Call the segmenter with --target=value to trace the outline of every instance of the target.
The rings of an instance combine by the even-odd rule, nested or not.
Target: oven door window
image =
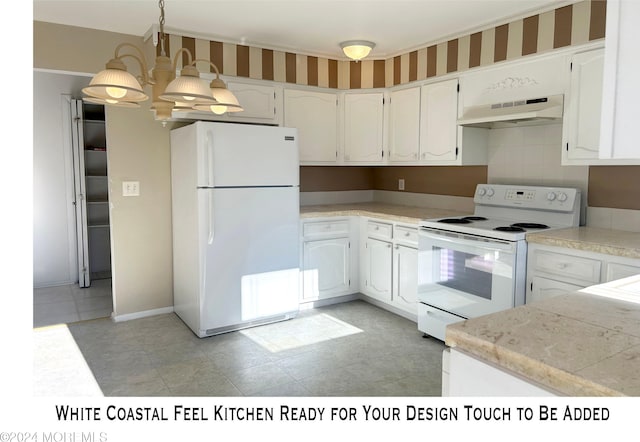
[[[497,244],[464,240],[457,242],[449,239],[441,240],[435,237],[425,240],[421,237],[420,249],[418,258],[419,268],[418,294],[420,301],[440,309],[469,318],[509,308],[514,305],[515,276],[515,252],[512,244]]]
[[[495,253],[486,253],[482,255],[477,255],[449,249],[434,247],[433,252],[438,257],[437,261],[434,260],[435,267],[434,272],[436,279],[435,283],[489,300],[492,298],[492,283],[494,276],[494,268],[497,266]]]

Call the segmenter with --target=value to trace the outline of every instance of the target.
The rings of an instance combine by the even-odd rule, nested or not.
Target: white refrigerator
[[[173,232],[174,311],[200,338],[248,327],[291,318],[299,311],[299,171],[297,129],[288,128],[200,121],[171,131],[172,212]]]

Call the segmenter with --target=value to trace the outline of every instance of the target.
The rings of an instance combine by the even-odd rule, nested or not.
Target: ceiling
[[[340,0],[299,0],[277,1],[254,0],[165,0],[165,32],[192,36],[207,39],[344,60],[339,44],[342,40],[363,39],[373,41],[376,45],[369,58],[384,59],[435,43],[516,17],[526,17],[530,12],[550,9],[576,1],[550,0]],[[156,0],[33,0],[33,20],[50,22],[142,36],[155,24],[159,22],[160,9]]]

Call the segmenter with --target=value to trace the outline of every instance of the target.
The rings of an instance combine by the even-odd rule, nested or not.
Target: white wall
[[[136,313],[162,310],[173,307],[171,183],[170,162],[170,130],[173,124],[163,127],[161,123],[154,120],[148,100],[138,109],[106,107],[106,128],[109,178],[110,219],[112,254],[112,282],[114,301],[114,315],[116,319]],[[122,181],[139,181],[139,197],[126,197],[122,195]]]
[[[74,97],[81,97],[80,89],[89,83],[90,78],[67,75],[39,72],[34,72],[33,137],[33,283],[35,287],[74,283],[78,280],[73,193],[73,170],[71,145],[67,143],[71,128],[69,122],[63,120],[63,94],[70,94]]]

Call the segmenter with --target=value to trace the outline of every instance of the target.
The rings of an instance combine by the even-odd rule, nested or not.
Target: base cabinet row
[[[526,303],[532,303],[559,295],[571,293],[593,285],[612,281],[634,275],[640,274],[640,261],[636,259],[615,256],[560,247],[532,243],[528,245]]]
[[[412,317],[417,315],[417,227],[409,225],[357,217],[304,220],[302,224],[301,254],[302,258],[302,289],[301,302],[312,302],[360,292],[376,300],[407,313]]]

